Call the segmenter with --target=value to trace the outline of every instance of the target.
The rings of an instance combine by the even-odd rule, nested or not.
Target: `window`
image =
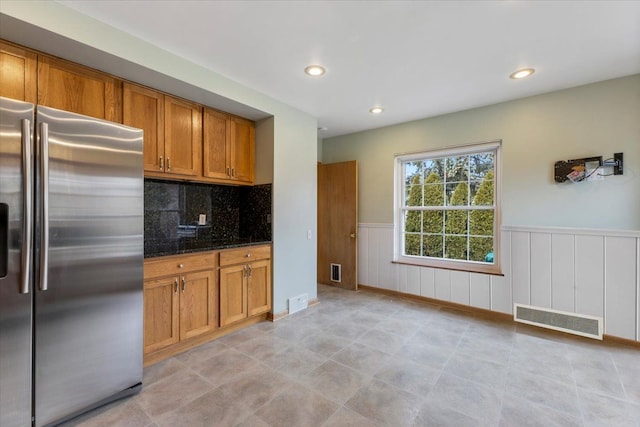
[[[394,259],[398,262],[460,270],[499,274],[499,221],[500,217],[499,202],[500,150],[501,140],[487,143],[396,156],[395,254]]]

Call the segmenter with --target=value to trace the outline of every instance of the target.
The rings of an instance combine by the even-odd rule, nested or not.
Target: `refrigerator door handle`
[[[48,123],[41,123],[40,128],[41,150],[40,162],[41,190],[42,216],[41,228],[40,271],[40,277],[39,286],[41,291],[49,290],[47,280],[48,276],[49,244],[49,152],[48,127]]]
[[[33,216],[32,172],[31,159],[32,161],[31,142],[31,121],[27,119],[21,120],[22,132],[22,166],[24,179],[23,180],[23,228],[22,233],[23,239],[21,263],[21,276],[20,293],[25,294],[29,293],[30,274],[31,270],[32,244]]]

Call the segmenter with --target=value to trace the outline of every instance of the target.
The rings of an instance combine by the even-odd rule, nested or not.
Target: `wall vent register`
[[[578,314],[515,303],[514,308],[514,321],[545,328],[601,340],[603,336],[603,319],[599,317]]]
[[[340,283],[341,281],[341,264],[337,264],[334,263],[330,264],[331,274],[331,281]]]

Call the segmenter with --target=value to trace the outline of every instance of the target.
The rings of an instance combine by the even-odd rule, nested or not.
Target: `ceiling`
[[[325,138],[443,114],[628,75],[640,73],[640,1],[267,1],[166,1],[58,0],[63,4],[305,112],[317,118],[321,137]],[[328,70],[323,77],[307,77],[302,70],[309,64],[321,64]],[[535,67],[535,74],[524,80],[511,80],[509,74],[522,67]],[[368,110],[376,104],[385,108],[381,115],[371,115]]]

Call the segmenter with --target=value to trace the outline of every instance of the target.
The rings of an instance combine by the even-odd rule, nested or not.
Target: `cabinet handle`
[[[248,275],[247,265],[244,265],[243,268],[243,277],[247,277]]]
[[[164,169],[164,160],[163,156],[160,156],[159,161],[159,168],[162,172]]]
[[[182,277],[182,291],[184,294],[186,287],[186,282],[184,277]]]
[[[251,277],[252,275],[252,269],[251,265],[247,265],[248,271],[248,276]]]
[[[178,266],[178,268],[181,268],[181,270],[184,266],[184,264],[180,263]]]
[[[246,256],[248,258],[252,257],[251,256],[251,253],[247,253]]]
[[[230,167],[227,167],[227,176],[231,176],[231,171]]]
[[[177,294],[178,292],[178,279],[175,279],[174,283],[175,287],[174,293]]]
[[[171,169],[171,160],[168,156],[167,161],[167,171],[170,171]]]
[[[236,176],[235,169],[236,168],[232,168],[231,170],[232,172],[232,176],[234,177]]]

